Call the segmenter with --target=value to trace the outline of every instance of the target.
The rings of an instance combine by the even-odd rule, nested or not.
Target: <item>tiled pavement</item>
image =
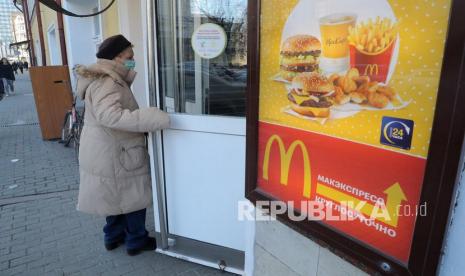
[[[153,252],[147,252],[135,257],[127,256],[123,247],[110,252],[104,250],[102,238],[102,228],[104,219],[80,213],[75,210],[78,185],[78,168],[73,149],[65,148],[57,142],[43,141],[40,134],[29,78],[27,74],[18,76],[17,87],[17,94],[0,101],[0,275],[156,275],[225,275],[216,270],[200,266]],[[147,228],[153,236],[153,210],[149,210],[147,217]]]

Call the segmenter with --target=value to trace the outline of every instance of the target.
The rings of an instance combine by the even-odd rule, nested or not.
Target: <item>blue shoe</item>
[[[124,244],[124,238],[121,239],[115,242],[109,243],[105,243],[105,247],[107,251],[109,251],[113,250],[117,248],[122,244]]]
[[[147,237],[147,241],[146,241],[145,245],[139,248],[131,249],[127,249],[127,254],[130,256],[134,256],[139,254],[143,251],[153,251],[157,248],[157,244],[155,238],[151,237]]]

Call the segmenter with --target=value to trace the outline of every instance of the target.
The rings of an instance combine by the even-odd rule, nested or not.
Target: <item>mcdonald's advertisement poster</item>
[[[345,220],[325,217],[318,222],[401,263],[408,263],[416,218],[426,206],[419,205],[434,115],[449,16],[450,0],[425,1],[405,0],[268,0],[261,2],[260,51],[260,70],[258,188],[272,198],[294,203],[293,208],[301,212],[307,209],[300,203],[315,202],[323,204],[325,212],[331,210],[336,216],[347,215]]]

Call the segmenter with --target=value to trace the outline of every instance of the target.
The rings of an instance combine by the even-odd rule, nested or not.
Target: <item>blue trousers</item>
[[[14,92],[14,82],[15,81],[4,78],[1,78],[1,80],[3,83],[4,90],[8,96]]]
[[[148,234],[145,227],[146,213],[146,209],[142,209],[131,213],[118,215],[114,216],[110,216],[106,217],[106,224],[103,229],[104,234],[104,240],[105,244],[107,244],[124,240],[126,245],[126,249],[136,249],[140,248],[144,246],[146,242]]]

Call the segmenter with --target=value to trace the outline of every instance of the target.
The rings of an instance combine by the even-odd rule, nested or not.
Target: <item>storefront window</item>
[[[302,0],[298,1],[266,0],[251,3],[249,29],[250,60],[259,62],[249,64],[247,151],[247,197],[266,213],[273,215],[315,240],[319,240],[352,259],[378,271],[369,275],[417,275],[434,274],[438,263],[451,195],[455,183],[460,151],[450,145],[461,145],[463,137],[443,139],[457,133],[456,116],[461,116],[449,106],[460,106],[457,100],[462,91],[458,88],[464,35],[457,27],[465,25],[459,19],[464,8],[449,0],[433,1],[423,5],[416,1],[378,0],[344,1]]]
[[[246,18],[247,0],[221,0],[217,1],[197,0],[189,1],[157,1],[157,29],[159,60],[159,75],[161,91],[164,95],[164,106],[167,111],[182,113],[195,114],[235,116],[245,116],[245,95],[247,79],[247,25]]]

